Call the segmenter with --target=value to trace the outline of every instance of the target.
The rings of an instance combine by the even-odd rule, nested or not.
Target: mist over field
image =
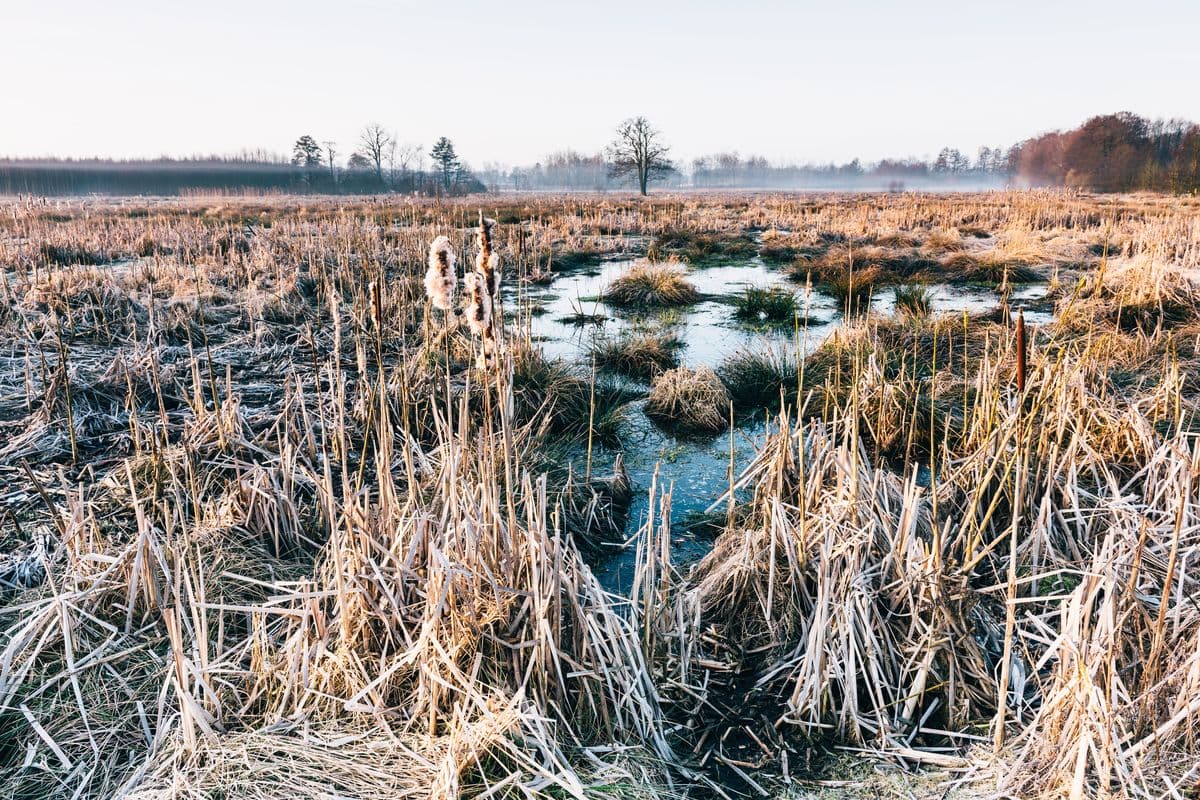
[[[104,159],[0,159],[0,193],[15,195],[149,194],[168,195],[207,190],[264,191],[302,194],[399,193],[425,195],[554,191],[619,192],[640,188],[637,175],[621,169],[621,155],[611,148],[591,155],[568,149],[550,154],[534,164],[508,167],[490,164],[474,168],[454,150],[425,154],[418,145],[402,144],[398,134],[374,124],[364,128],[353,150],[342,160],[334,143],[319,144],[307,133],[296,141],[291,155],[249,152],[239,156],[119,161]],[[1127,112],[1092,117],[1075,129],[1037,135],[1009,146],[981,147],[973,156],[945,146],[934,159],[896,158],[865,164],[857,159],[841,164],[791,166],[732,151],[697,157],[686,164],[672,160],[666,134],[652,127],[663,148],[662,169],[655,172],[649,185],[671,190],[977,191],[1008,188],[1061,187],[1110,192],[1145,190],[1190,193],[1200,189],[1200,126],[1182,119],[1151,121]]]

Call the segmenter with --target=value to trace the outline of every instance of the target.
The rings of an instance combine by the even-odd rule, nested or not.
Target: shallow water
[[[844,319],[833,296],[814,290],[807,294],[780,270],[755,257],[747,261],[686,267],[687,276],[705,298],[688,308],[635,313],[609,306],[599,299],[608,285],[634,262],[629,258],[615,259],[560,274],[549,285],[522,287],[518,305],[538,309],[528,320],[531,336],[546,354],[587,367],[592,341],[638,326],[670,329],[684,344],[679,360],[684,366],[717,368],[726,357],[742,349],[793,348],[809,352],[817,347]],[[636,565],[633,539],[650,512],[648,492],[657,470],[659,493],[670,490],[673,552],[675,563],[684,564],[700,559],[711,547],[711,537],[691,531],[688,523],[716,502],[729,485],[731,437],[735,475],[749,463],[767,427],[761,417],[743,421],[732,431],[713,437],[677,437],[659,428],[644,415],[642,400],[631,405],[619,431],[622,453],[635,493],[625,530],[629,545],[592,565],[606,587],[623,593],[629,589]],[[796,326],[756,326],[737,321],[731,299],[748,287],[784,286],[797,292],[801,308]],[[998,307],[1003,297],[993,288],[931,285],[933,313],[986,313]],[[1047,288],[1044,283],[1015,287],[1008,296],[1013,308],[1045,299]],[[872,300],[872,311],[885,315],[895,314],[894,290],[884,287]],[[600,448],[594,455],[596,475],[611,467],[616,452]],[[1050,320],[1049,312],[1029,311],[1025,318],[1034,324]],[[598,321],[577,325],[571,318],[578,314],[597,315]]]
[[[748,287],[795,286],[781,273],[765,266],[757,259],[739,264],[688,269],[688,278],[706,298],[686,309],[667,309],[637,313],[608,305],[599,299],[608,285],[632,264],[632,259],[607,261],[594,269],[576,271],[556,278],[549,287],[530,287],[525,296],[539,306],[539,313],[531,319],[530,332],[548,356],[586,361],[591,344],[597,335],[613,336],[636,326],[669,326],[686,345],[680,354],[680,363],[688,367],[715,366],[737,349],[771,342],[786,346],[793,342],[793,332],[790,327],[759,329],[736,320],[728,299]],[[829,323],[837,312],[833,298],[814,293],[811,306],[810,337],[822,338],[827,331],[817,332],[811,322]],[[576,324],[569,319],[577,314],[599,315],[605,318],[599,323]]]

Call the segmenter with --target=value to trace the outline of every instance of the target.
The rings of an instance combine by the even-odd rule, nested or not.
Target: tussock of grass
[[[699,294],[695,288],[685,277],[681,266],[673,262],[657,263],[643,261],[634,264],[608,286],[603,295],[604,301],[612,305],[630,307],[667,307],[687,305],[699,301]]]
[[[881,272],[877,267],[865,267],[861,268],[848,269],[828,274],[823,282],[824,287],[834,296],[842,310],[849,315],[866,313],[870,307],[871,300],[880,282]]]
[[[1054,255],[1039,238],[1026,232],[1006,231],[992,247],[982,250],[966,250],[951,253],[943,259],[940,269],[946,279],[952,281],[1001,284],[1006,283],[1027,283],[1043,279],[1043,274],[1034,267],[1054,260]]]
[[[773,229],[763,232],[759,253],[760,257],[767,263],[782,264],[787,264],[793,261],[802,254],[810,251],[811,246],[807,247],[803,244],[801,238],[794,234],[785,234]]]
[[[795,293],[782,287],[756,287],[750,286],[734,298],[735,313],[739,320],[754,322],[789,323],[794,322],[797,314],[797,303]]]
[[[937,266],[937,261],[912,248],[893,248],[873,244],[865,245],[837,244],[814,256],[800,258],[789,269],[794,277],[803,278],[809,275],[819,283],[830,283],[845,275],[852,265],[855,272],[862,270],[872,270],[878,275],[877,280],[883,284],[904,280],[920,272]]]
[[[930,232],[924,239],[922,243],[923,248],[933,254],[941,254],[960,251],[965,247],[960,233],[955,229],[939,229]]]
[[[653,381],[645,409],[647,416],[667,429],[688,433],[714,433],[725,429],[729,425],[728,416],[731,399],[727,390],[714,371],[706,366],[695,369],[680,367],[661,374]]]
[[[894,290],[894,302],[897,313],[911,317],[921,317],[928,316],[932,308],[933,298],[932,290],[920,285],[897,286]]]
[[[531,424],[559,436],[571,436],[581,440],[586,440],[590,426],[593,435],[598,441],[612,442],[616,440],[618,428],[624,417],[625,407],[632,397],[626,390],[603,383],[594,386],[578,369],[559,360],[547,359],[539,350],[523,351],[514,361],[512,380],[514,403],[514,418],[521,424]]]
[[[794,402],[798,389],[799,365],[793,354],[782,348],[765,348],[752,350],[742,350],[728,356],[716,372],[727,388],[736,408],[743,411],[778,407],[781,402]]]
[[[916,247],[921,244],[921,240],[913,233],[905,231],[892,231],[875,236],[872,241],[873,246],[890,249],[911,249]]]
[[[612,371],[625,376],[646,380],[678,365],[678,352],[683,343],[671,332],[627,331],[615,337],[599,337],[592,343],[591,354],[598,369]]]
[[[589,251],[562,251],[555,253],[552,262],[552,266],[555,271],[567,271],[587,267],[593,267],[602,263],[605,254],[601,252]]]
[[[995,250],[979,252],[957,252],[944,259],[940,268],[942,277],[951,282],[993,284],[998,285],[1008,283],[1026,283],[1035,282],[1043,278],[1042,274],[1034,268],[1016,261],[1009,260],[1004,252]]]
[[[652,249],[660,258],[667,255],[676,256],[690,262],[696,262],[714,258],[748,258],[753,256],[757,249],[755,243],[747,236],[741,233],[731,234],[701,232],[675,228],[666,230],[658,234],[652,243]]]

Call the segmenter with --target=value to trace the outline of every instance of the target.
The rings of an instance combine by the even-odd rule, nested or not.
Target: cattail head
[[[490,329],[492,309],[491,297],[485,289],[484,278],[477,273],[468,273],[464,278],[464,286],[467,298],[467,304],[465,310],[468,326],[474,334],[482,336]]]
[[[475,270],[484,281],[483,285],[487,287],[487,280],[490,275],[491,281],[490,293],[495,296],[499,293],[501,284],[501,273],[499,255],[493,251],[486,255],[482,249],[476,255],[475,264]]]
[[[457,284],[457,277],[455,269],[456,256],[448,238],[444,236],[439,236],[431,243],[428,260],[428,269],[425,275],[424,282],[427,295],[434,306],[448,312],[452,307],[454,294]]]
[[[480,216],[480,224],[477,233],[477,245],[479,250],[490,254],[492,247],[492,235],[494,227],[497,224],[495,219]]]

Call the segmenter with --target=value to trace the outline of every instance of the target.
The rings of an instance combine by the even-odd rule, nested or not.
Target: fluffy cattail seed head
[[[493,251],[486,255],[486,260],[483,250],[476,253],[475,264],[475,270],[484,281],[483,285],[487,287],[487,279],[490,274],[492,284],[490,288],[491,295],[495,296],[499,293],[501,284],[501,272],[499,255]]]
[[[485,288],[484,278],[477,273],[469,273],[464,278],[464,286],[467,297],[467,304],[465,310],[468,326],[474,334],[481,336],[490,329],[492,309],[491,298]]]
[[[434,306],[447,312],[452,308],[454,292],[457,286],[457,277],[455,269],[456,256],[448,238],[444,236],[439,236],[431,243],[428,260],[429,265],[423,281],[427,295]]]

